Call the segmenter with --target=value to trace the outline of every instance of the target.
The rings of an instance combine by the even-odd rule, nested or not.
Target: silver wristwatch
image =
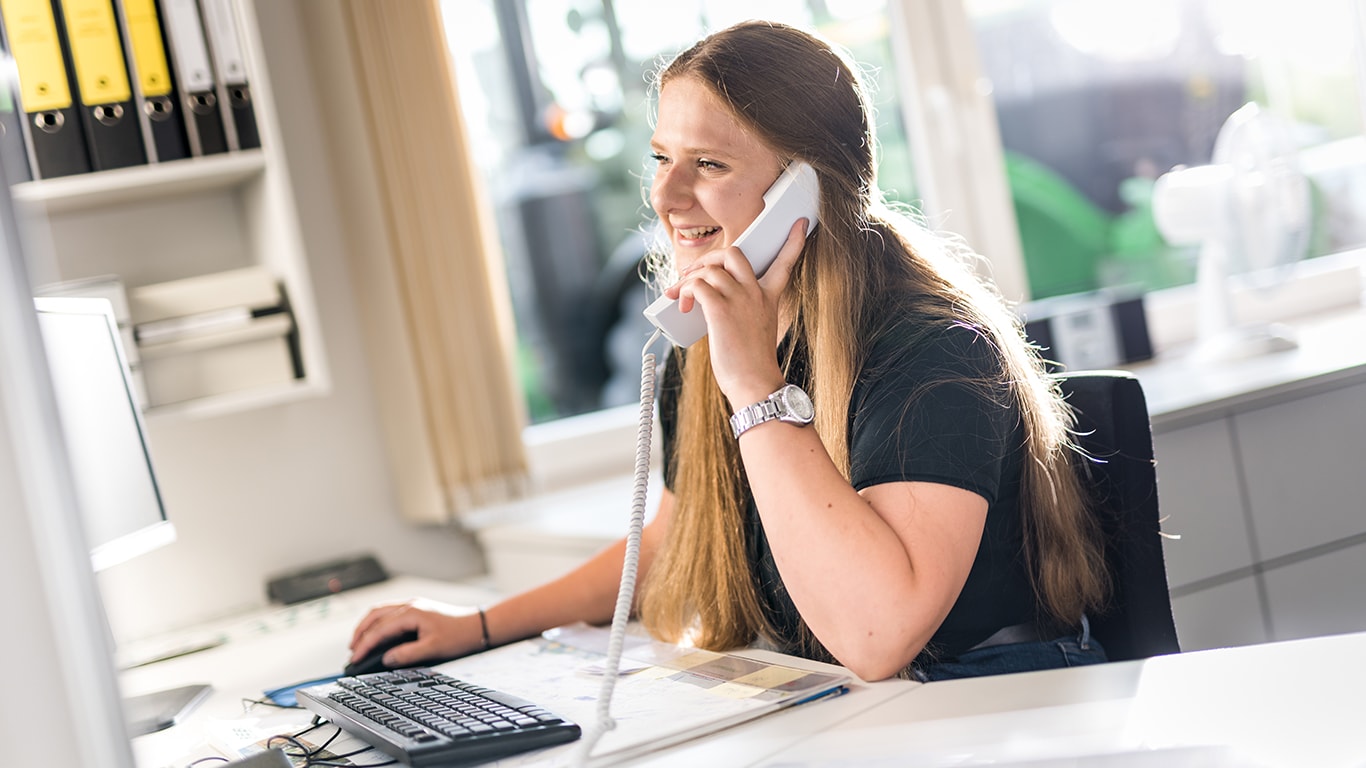
[[[789,384],[770,395],[767,399],[740,409],[730,417],[730,423],[736,438],[749,429],[759,424],[775,419],[801,426],[811,423],[814,417],[814,407],[808,395],[799,386]]]

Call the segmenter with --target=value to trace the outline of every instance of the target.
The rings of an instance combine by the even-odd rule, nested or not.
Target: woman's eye
[[[706,159],[699,159],[697,162],[698,167],[709,170],[718,170],[724,167],[720,163]]]
[[[668,159],[665,155],[658,153],[651,153],[646,157],[658,165],[661,165],[666,163]]]

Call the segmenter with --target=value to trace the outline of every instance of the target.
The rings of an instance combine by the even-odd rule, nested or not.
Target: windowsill
[[[1366,308],[1359,304],[1287,322],[1299,346],[1294,349],[1214,363],[1199,360],[1192,355],[1193,344],[1188,343],[1158,355],[1155,359],[1125,367],[1137,375],[1144,387],[1154,431],[1159,432],[1241,410],[1305,396],[1313,392],[1340,387],[1357,380],[1366,381],[1366,345],[1360,341],[1366,337]]]
[[[527,427],[523,434],[528,457],[533,487],[542,492],[551,492],[633,473],[636,459],[640,409],[638,404],[612,408]],[[657,418],[651,432],[651,467],[660,466],[661,447]]]
[[[1317,316],[1335,309],[1361,306],[1366,288],[1366,247],[1304,261],[1275,275],[1275,290],[1264,290],[1254,287],[1251,281],[1233,281],[1230,301],[1235,317],[1242,323],[1284,322]],[[1149,335],[1155,352],[1158,356],[1182,350],[1195,340],[1199,297],[1196,284],[1147,293],[1144,300]]]

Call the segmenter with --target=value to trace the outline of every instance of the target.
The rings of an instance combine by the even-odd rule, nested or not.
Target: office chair
[[[1113,585],[1109,608],[1099,615],[1089,617],[1092,634],[1100,640],[1112,662],[1180,652],[1173,618],[1161,539],[1153,443],[1145,396],[1136,377],[1121,371],[1088,371],[1056,375],[1064,396],[1077,413],[1076,441],[1087,456],[1079,457],[1084,481],[1089,486],[1105,539],[1105,556]]]

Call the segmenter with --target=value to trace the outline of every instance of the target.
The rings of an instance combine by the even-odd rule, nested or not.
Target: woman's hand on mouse
[[[389,649],[384,658],[385,665],[392,667],[406,666],[433,659],[449,659],[480,651],[484,648],[483,635],[478,610],[467,606],[454,606],[424,599],[417,599],[375,607],[358,623],[349,645],[351,651],[350,662],[356,662],[385,640],[412,630],[417,633],[417,640]]]

